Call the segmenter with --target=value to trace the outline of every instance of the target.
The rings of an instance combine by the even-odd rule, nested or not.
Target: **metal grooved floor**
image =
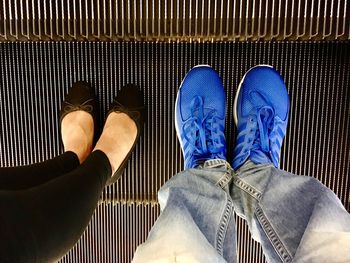
[[[333,190],[350,212],[350,49],[349,42],[325,43],[213,43],[202,44],[194,43],[125,43],[47,42],[43,43],[0,43],[0,166],[14,166],[37,162],[56,156],[62,152],[59,136],[58,112],[63,98],[71,84],[77,80],[85,80],[92,83],[101,102],[101,115],[105,114],[111,101],[123,85],[130,82],[139,85],[145,92],[145,99],[148,109],[148,123],[123,177],[116,185],[106,188],[101,197],[101,202],[88,228],[76,246],[63,258],[60,262],[130,262],[137,245],[145,240],[148,232],[160,212],[156,197],[157,190],[173,175],[182,170],[182,158],[174,127],[174,107],[177,89],[187,71],[196,64],[211,64],[223,78],[227,96],[227,140],[229,147],[228,151],[232,152],[236,131],[233,124],[232,107],[237,86],[245,71],[257,64],[270,64],[277,68],[285,78],[291,99],[291,114],[285,142],[282,151],[281,168],[294,173],[316,177]],[[260,246],[250,238],[247,226],[242,219],[237,219],[239,262],[265,262]]]

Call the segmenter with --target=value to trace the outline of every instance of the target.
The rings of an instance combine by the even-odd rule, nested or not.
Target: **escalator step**
[[[348,42],[297,43],[293,42],[219,43],[150,43],[57,42],[0,43],[0,166],[14,166],[38,162],[55,156],[63,152],[59,137],[58,113],[64,96],[74,81],[83,80],[92,83],[101,102],[101,118],[103,119],[110,103],[123,85],[127,83],[135,83],[143,89],[148,110],[148,123],[123,176],[115,185],[106,187],[101,197],[101,204],[95,213],[93,221],[78,244],[61,262],[84,262],[81,257],[88,256],[95,259],[89,262],[117,262],[129,262],[137,244],[144,240],[150,227],[159,213],[156,195],[157,191],[166,181],[183,168],[181,152],[174,126],[174,107],[177,90],[186,72],[196,64],[210,64],[221,74],[226,89],[228,110],[226,135],[229,147],[228,152],[232,153],[236,132],[233,122],[233,101],[238,84],[247,69],[257,64],[271,64],[284,76],[291,99],[291,115],[281,156],[281,168],[293,173],[312,176],[320,180],[337,194],[344,205],[350,211],[350,47]],[[237,219],[239,247],[241,262],[264,262],[260,247],[251,240],[244,222]],[[124,228],[125,234],[119,234]]]

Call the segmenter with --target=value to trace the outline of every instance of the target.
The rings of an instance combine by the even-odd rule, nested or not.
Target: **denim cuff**
[[[232,181],[232,177],[234,173],[233,170],[230,165],[226,160],[222,159],[211,159],[206,161],[202,164],[196,167],[195,171],[196,175],[198,175],[204,177],[212,182],[216,185],[225,190],[227,190],[228,184]]]

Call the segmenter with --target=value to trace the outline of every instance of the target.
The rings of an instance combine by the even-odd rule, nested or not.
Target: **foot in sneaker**
[[[191,69],[184,78],[178,92],[175,107],[175,124],[178,138],[180,142],[185,162],[185,169],[193,168],[210,159],[226,159],[226,145],[224,132],[225,126],[225,94],[222,81],[217,72],[209,66],[204,65],[200,65]]]
[[[249,159],[256,164],[272,163],[275,167],[279,167],[280,152],[287,125],[289,109],[289,99],[286,87],[282,77],[272,66],[260,65],[252,68],[246,73],[241,82],[238,89],[234,104],[234,119],[238,129],[238,133],[232,166],[236,170]]]

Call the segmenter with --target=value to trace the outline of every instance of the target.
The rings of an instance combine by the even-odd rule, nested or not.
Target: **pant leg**
[[[0,190],[18,190],[30,188],[47,182],[53,179],[69,172],[73,170],[79,166],[79,160],[75,153],[71,152],[66,152],[50,160],[39,163],[30,165],[15,167],[6,167],[0,168]]]
[[[237,214],[246,219],[252,233],[253,238],[262,244],[263,250],[268,262],[350,262],[350,216],[334,193],[314,178],[305,176],[298,176],[275,168],[270,165],[256,165],[248,161],[243,167],[237,171],[231,190],[231,195]]]
[[[41,185],[36,187],[20,191],[0,191],[0,262],[51,262],[60,258],[75,244],[82,234],[86,227],[95,209],[101,193],[107,179],[111,173],[111,168],[107,157],[102,151],[94,151],[87,159],[87,160],[76,169],[68,173]]]
[[[190,169],[176,175],[164,185],[158,193],[158,197],[162,212],[152,229],[146,242],[139,246],[134,257],[133,262],[209,262],[236,262],[236,245],[235,226],[232,203],[228,190],[228,186],[232,178],[231,173],[231,169],[225,161],[221,160],[212,160],[206,162],[202,168],[196,169]]]

